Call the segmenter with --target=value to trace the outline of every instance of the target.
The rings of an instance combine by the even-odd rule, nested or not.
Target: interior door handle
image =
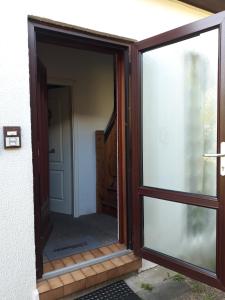
[[[225,157],[225,153],[218,153],[214,154],[203,154],[203,157],[213,157],[217,158],[221,157]]]

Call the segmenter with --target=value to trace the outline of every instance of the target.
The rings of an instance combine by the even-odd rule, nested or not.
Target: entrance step
[[[125,245],[118,243],[114,243],[109,245],[93,249],[80,253],[65,257],[65,258],[53,260],[51,261],[46,261],[43,266],[44,274],[50,272],[72,265],[81,263],[90,260],[117,252],[121,251],[126,249]]]
[[[107,281],[138,270],[141,266],[141,259],[135,256],[133,253],[128,253],[130,254],[120,256],[86,267],[61,275],[48,279],[38,281],[37,286],[39,292],[40,300],[55,300],[86,289]]]

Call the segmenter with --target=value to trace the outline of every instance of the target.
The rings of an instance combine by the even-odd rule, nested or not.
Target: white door
[[[69,89],[66,87],[49,89],[48,94],[49,125],[49,166],[50,190],[49,194],[50,202],[50,211],[67,214],[72,214],[72,151],[71,118],[71,105]]]

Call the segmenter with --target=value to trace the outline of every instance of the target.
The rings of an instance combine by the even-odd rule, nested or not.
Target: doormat
[[[68,249],[75,249],[75,248],[87,246],[87,242],[86,241],[84,242],[79,243],[75,244],[74,244],[60,248],[55,249],[52,251],[57,252]]]
[[[137,296],[127,284],[122,280],[117,282],[116,282],[105,287],[99,289],[86,295],[79,298],[76,299],[78,300],[141,300],[141,298]]]
[[[49,241],[46,245],[44,249],[44,254],[50,261],[52,260],[59,259],[75,254],[87,251],[91,248],[95,246],[95,240],[91,237],[87,236],[86,235],[84,240],[82,237],[73,237],[75,238],[65,236],[61,239],[60,237],[56,239],[50,239]]]

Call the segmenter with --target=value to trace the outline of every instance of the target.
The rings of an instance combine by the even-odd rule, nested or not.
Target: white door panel
[[[65,87],[50,89],[48,93],[49,124],[49,166],[50,188],[50,211],[67,214],[71,214],[72,210],[72,162],[71,123],[71,104],[70,100],[69,89]]]

